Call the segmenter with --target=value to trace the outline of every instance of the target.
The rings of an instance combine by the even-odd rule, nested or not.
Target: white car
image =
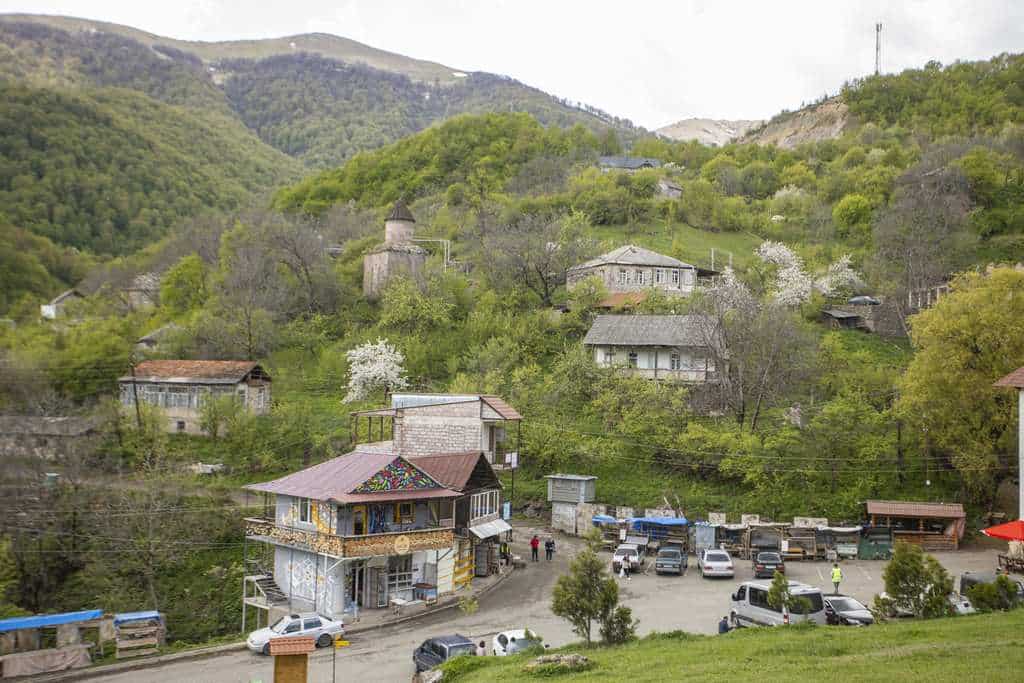
[[[644,563],[644,557],[636,544],[619,544],[612,557],[611,568],[613,573],[619,573],[623,558],[629,558],[631,571],[639,571]]]
[[[734,565],[731,557],[727,551],[719,549],[708,548],[701,551],[698,557],[698,573],[704,577],[725,577],[732,578],[734,575]]]
[[[767,626],[780,626],[803,621],[809,621],[824,626],[827,622],[827,615],[822,593],[818,588],[794,581],[788,581],[790,592],[794,597],[805,598],[807,613],[790,613],[788,609],[772,607],[768,601],[768,595],[771,588],[771,582],[763,581],[748,581],[741,584],[737,591],[731,596],[730,621],[734,627]]]
[[[247,639],[247,648],[254,652],[269,655],[271,650],[269,644],[272,639],[303,636],[316,638],[316,647],[327,647],[338,637],[344,635],[344,623],[340,620],[333,620],[321,615],[312,613],[285,615],[272,625],[252,632]]]
[[[494,656],[502,656],[513,655],[535,646],[541,645],[541,639],[529,630],[512,630],[501,632],[494,636],[492,643],[492,648]]]

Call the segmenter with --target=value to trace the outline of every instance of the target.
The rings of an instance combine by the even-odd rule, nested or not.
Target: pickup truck
[[[655,570],[657,574],[670,573],[682,575],[688,566],[688,558],[686,553],[682,551],[681,546],[665,546],[659,550],[655,560]]]
[[[642,566],[645,560],[644,555],[640,553],[638,547],[634,544],[620,544],[614,552],[611,564],[611,568],[614,573],[618,573],[620,571],[622,559],[628,556],[630,563],[631,570],[637,570]]]

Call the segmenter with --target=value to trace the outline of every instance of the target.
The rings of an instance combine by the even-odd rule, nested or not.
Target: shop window
[[[412,586],[412,555],[403,555],[401,556],[392,556],[388,558],[388,589],[390,595],[397,591],[407,590],[411,590]]]

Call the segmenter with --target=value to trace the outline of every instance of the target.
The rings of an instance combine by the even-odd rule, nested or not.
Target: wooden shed
[[[314,637],[297,636],[276,638],[269,641],[270,655],[274,657],[274,683],[306,683],[308,679],[308,656],[316,647]]]
[[[870,500],[866,502],[866,512],[871,527],[883,527],[891,529],[894,542],[902,541],[919,545],[926,551],[940,551],[957,550],[965,529],[966,515],[962,505],[958,503],[914,502]]]

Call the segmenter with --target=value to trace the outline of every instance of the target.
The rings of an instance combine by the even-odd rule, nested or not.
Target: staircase
[[[254,583],[257,589],[263,596],[269,606],[288,604],[288,598],[279,587],[274,580],[272,576],[264,575],[254,579]]]

